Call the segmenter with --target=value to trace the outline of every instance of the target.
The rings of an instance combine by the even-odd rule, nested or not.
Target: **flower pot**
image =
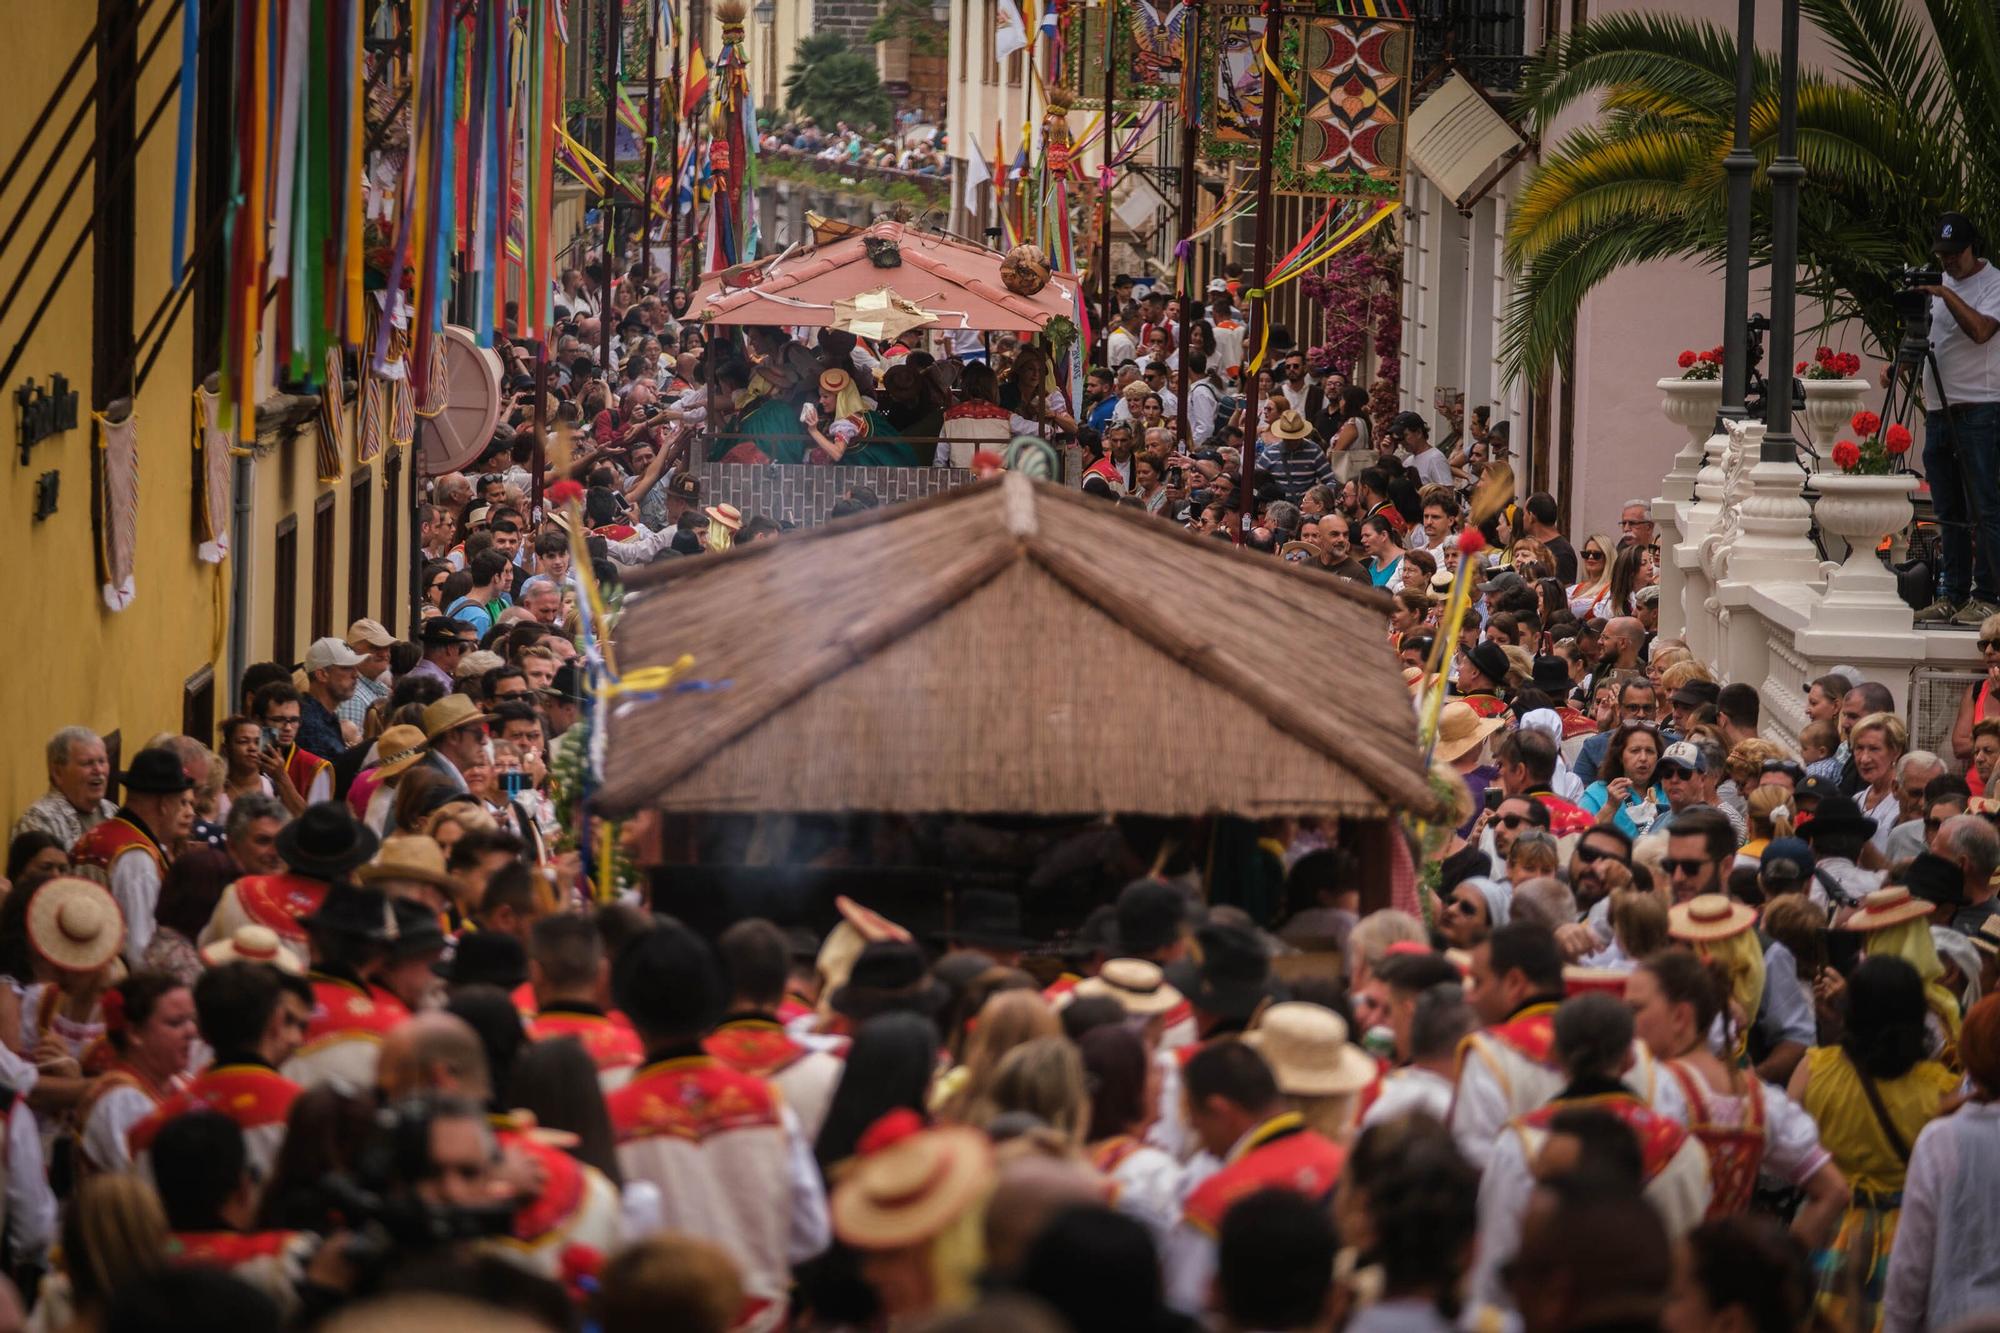
[[[1815,627],[1846,628],[1876,632],[1908,631],[1912,613],[1898,593],[1896,579],[1876,554],[1881,540],[1908,527],[1914,513],[1911,498],[1919,479],[1909,472],[1878,476],[1820,472],[1812,478],[1819,495],[1813,514],[1823,532],[1845,539],[1849,549],[1846,561],[1833,573],[1814,619]]]
[[[1853,436],[1849,422],[1856,412],[1863,410],[1870,385],[1863,379],[1817,379],[1803,378],[1798,381],[1803,387],[1806,402],[1805,415],[1814,452],[1823,460],[1829,457],[1833,446],[1840,438]]]
[[[1663,414],[1687,433],[1688,443],[1679,456],[1691,461],[1700,459],[1703,446],[1713,431],[1722,393],[1721,380],[1690,380],[1672,377],[1659,379],[1656,385],[1664,394],[1661,406]]]

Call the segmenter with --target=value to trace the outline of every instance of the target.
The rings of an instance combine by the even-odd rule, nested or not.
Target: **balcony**
[[[1528,58],[1526,0],[1414,0],[1412,12],[1417,21],[1417,69],[1420,76],[1448,57],[1454,66],[1503,102],[1518,88]]]

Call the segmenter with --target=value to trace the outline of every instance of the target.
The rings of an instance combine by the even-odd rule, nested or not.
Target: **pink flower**
[[[1685,350],[1678,355],[1677,362],[1680,368],[1685,369],[1691,368],[1697,362],[1697,355],[1691,350]]]
[[[1853,469],[1860,462],[1860,451],[1858,445],[1849,440],[1841,440],[1834,446],[1831,456],[1836,465],[1845,470]]]
[[[1903,454],[1910,449],[1912,442],[1912,435],[1909,429],[1901,423],[1893,423],[1888,426],[1884,440],[1887,451],[1892,454]]]
[[[1880,429],[1881,424],[1879,416],[1875,413],[1864,409],[1853,416],[1850,423],[1852,429],[1860,436],[1871,437]]]

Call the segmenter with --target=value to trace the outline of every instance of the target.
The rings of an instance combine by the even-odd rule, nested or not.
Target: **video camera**
[[[1891,301],[1900,329],[1901,337],[1896,353],[1897,364],[1920,364],[1928,349],[1932,317],[1931,296],[1921,288],[1940,286],[1944,280],[1941,270],[1935,267],[1904,266],[1896,275]]]
[[[437,1175],[431,1152],[432,1123],[439,1110],[427,1101],[413,1100],[377,1111],[373,1133],[357,1153],[350,1171],[333,1173],[324,1178],[323,1187],[351,1232],[343,1253],[360,1275],[358,1287],[370,1287],[395,1260],[425,1256],[452,1244],[508,1235],[516,1210],[511,1203],[499,1203],[474,1207],[441,1205],[427,1200],[418,1186]]]

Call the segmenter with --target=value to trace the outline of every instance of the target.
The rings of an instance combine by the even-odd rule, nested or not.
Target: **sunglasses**
[[[1684,874],[1690,877],[1698,876],[1711,862],[1702,858],[1664,858],[1661,863],[1663,869],[1669,874]]]
[[[1696,770],[1677,764],[1660,764],[1657,771],[1663,779],[1673,778],[1688,779],[1696,776]]]
[[[1594,864],[1601,860],[1610,859],[1622,865],[1629,865],[1629,861],[1622,852],[1607,850],[1581,845],[1576,848],[1576,855],[1579,861],[1586,865]]]
[[[1528,816],[1517,814],[1499,815],[1499,823],[1504,827],[1511,830],[1519,827],[1523,824],[1531,822]]]
[[[1448,905],[1451,910],[1466,915],[1474,915],[1477,910],[1477,905],[1466,899],[1452,898]]]
[[[1979,649],[1983,652],[1989,652],[2000,651],[2000,639],[1982,638],[1977,641]]]
[[[1600,561],[1605,558],[1601,551],[1587,549],[1583,553],[1583,558],[1587,560]]]

